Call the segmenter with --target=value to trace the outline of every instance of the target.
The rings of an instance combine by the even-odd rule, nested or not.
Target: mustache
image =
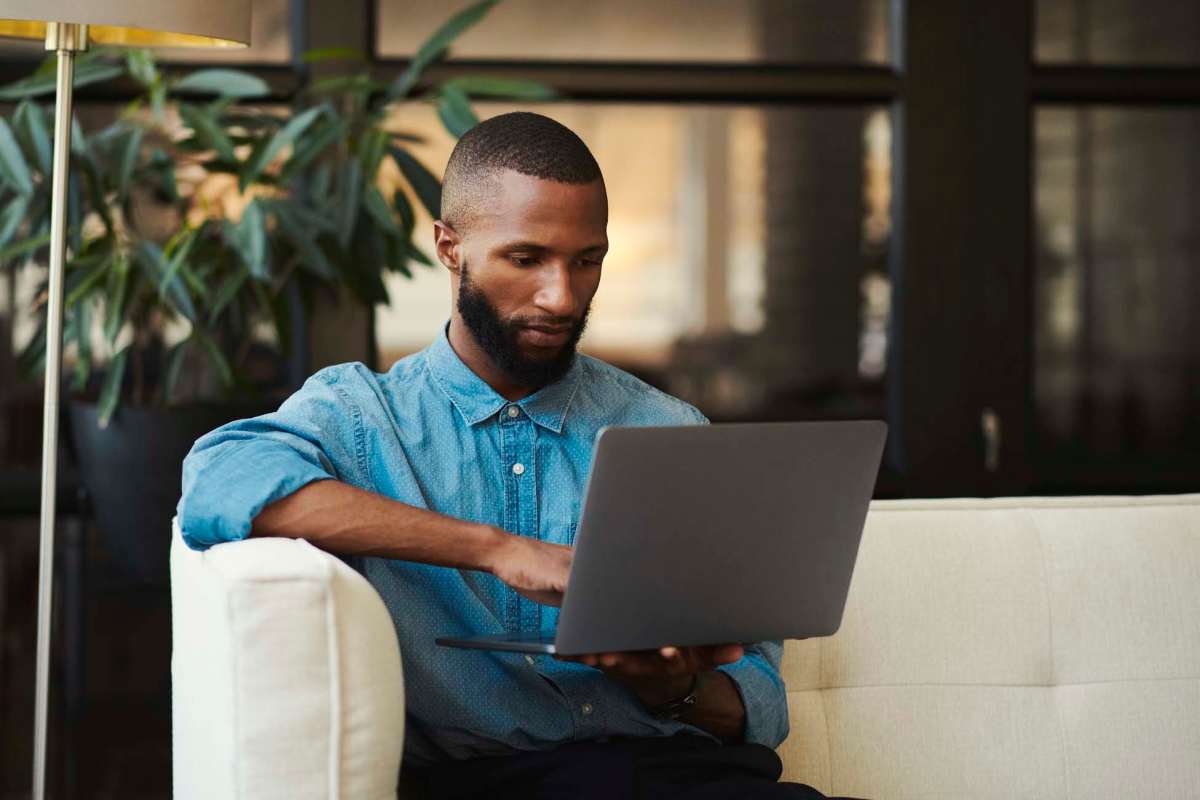
[[[539,317],[537,318],[514,318],[508,323],[513,326],[522,327],[563,328],[572,328],[578,326],[582,320],[582,317]]]

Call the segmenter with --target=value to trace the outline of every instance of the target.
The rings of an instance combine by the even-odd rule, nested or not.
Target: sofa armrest
[[[267,538],[221,544],[200,552],[186,546],[176,521],[171,549],[173,768],[175,798],[234,797],[257,800],[268,798],[395,798],[403,742],[404,704],[400,651],[390,615],[370,583],[341,561],[302,540]]]

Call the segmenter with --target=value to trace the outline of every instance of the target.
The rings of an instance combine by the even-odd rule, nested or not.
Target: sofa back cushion
[[[392,621],[380,597],[363,577],[337,559],[298,539],[252,539],[215,546],[201,553],[188,548],[175,527],[171,555],[174,797],[179,798],[354,798],[395,800],[403,740],[404,708],[400,654]]]
[[[871,507],[841,630],[833,637],[787,643],[784,662],[793,730],[781,749],[788,777],[837,795],[896,799],[946,797],[1005,798],[1200,797],[1200,495],[1156,498],[1102,498],[875,502]]]

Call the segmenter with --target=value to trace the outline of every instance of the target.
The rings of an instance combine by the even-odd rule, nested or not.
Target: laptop
[[[871,421],[725,424],[673,427],[606,427],[598,435],[575,541],[575,552],[556,630],[510,632],[435,639],[440,646],[565,655],[829,636],[839,628],[886,437],[886,423]]]

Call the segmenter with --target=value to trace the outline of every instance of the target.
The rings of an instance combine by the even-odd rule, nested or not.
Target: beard
[[[507,379],[524,388],[536,389],[557,381],[565,375],[573,364],[578,342],[585,330],[590,310],[590,303],[578,320],[574,322],[567,338],[558,350],[543,357],[531,357],[521,350],[518,338],[520,331],[531,324],[560,325],[573,322],[568,318],[511,318],[504,321],[482,290],[471,282],[465,261],[462,265],[457,307],[464,323],[480,347]]]

